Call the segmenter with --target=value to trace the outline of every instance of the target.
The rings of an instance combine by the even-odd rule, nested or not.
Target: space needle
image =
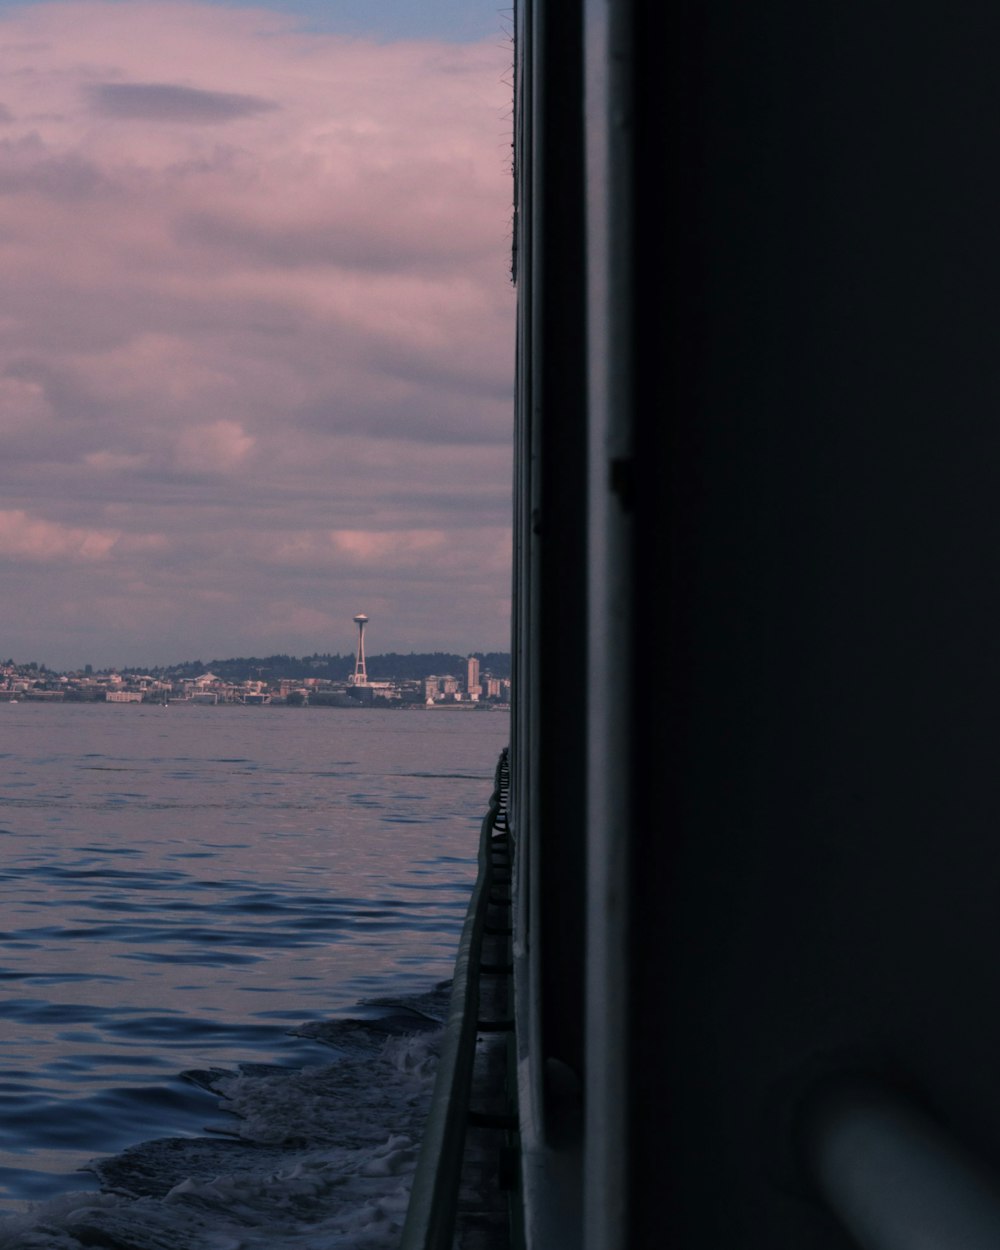
[[[359,635],[356,662],[354,673],[350,679],[350,684],[357,686],[363,686],[368,685],[368,679],[366,669],[364,647],[364,631],[369,619],[365,613],[359,613],[352,618],[358,627]]]

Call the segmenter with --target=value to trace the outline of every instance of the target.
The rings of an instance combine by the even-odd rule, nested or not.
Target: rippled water
[[[448,977],[475,867],[476,839],[497,756],[507,737],[507,717],[494,712],[0,704],[0,1201],[11,1211],[27,1200],[98,1186],[74,1168],[152,1137],[195,1137],[218,1115],[218,1094],[180,1074],[256,1063],[290,1068],[330,1063],[330,1043],[290,1035],[292,1030],[320,1037],[370,995],[413,996]]]

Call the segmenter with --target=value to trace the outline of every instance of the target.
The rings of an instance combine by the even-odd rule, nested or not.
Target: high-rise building
[[[478,693],[480,684],[480,662],[475,656],[469,656],[467,662],[467,672],[466,689],[468,693]]]

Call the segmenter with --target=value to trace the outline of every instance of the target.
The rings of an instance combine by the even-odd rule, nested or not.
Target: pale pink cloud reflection
[[[295,31],[287,19],[258,10],[140,2],[27,5],[0,17],[0,573],[9,589],[0,621],[0,651],[60,666],[258,652],[349,649],[354,611],[372,614],[372,645],[380,649],[506,647],[513,297],[506,276],[510,231],[508,50],[501,35],[485,44],[377,43]]]

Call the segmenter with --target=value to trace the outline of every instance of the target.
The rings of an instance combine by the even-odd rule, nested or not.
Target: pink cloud
[[[146,553],[164,548],[166,544],[161,535],[124,534],[120,531],[69,526],[44,520],[19,509],[0,511],[0,548],[8,560],[39,562],[43,564],[59,561],[81,561],[86,563],[107,560],[116,549],[121,553]]]
[[[230,420],[220,420],[206,424],[187,427],[179,432],[176,447],[178,463],[183,468],[202,473],[231,473],[238,470],[254,447],[255,439],[247,433],[238,422]]]
[[[107,556],[121,535],[115,532],[92,530],[65,526],[32,517],[22,510],[0,510],[0,546],[7,558],[35,560],[41,562],[70,558],[87,561],[103,559]]]
[[[503,646],[507,627],[495,603],[451,617],[473,632],[467,639],[440,636],[439,596],[506,584],[512,297],[506,278],[510,199],[507,53],[501,44],[380,43],[298,32],[281,15],[187,3],[81,3],[24,6],[0,15],[0,281],[0,487],[5,504],[0,560],[101,563],[101,602],[141,590],[151,607],[146,636],[106,634],[109,660],[217,650],[254,648],[239,584],[220,581],[221,556],[244,571],[259,561],[281,584],[291,635],[283,649],[322,649],[330,641],[308,633],[355,611],[357,596],[381,606],[385,648]],[[33,637],[46,601],[71,592],[53,581],[32,590],[9,636]],[[309,561],[346,572],[338,587],[309,574]],[[192,609],[175,617],[168,605],[181,585]],[[77,607],[88,602],[83,584],[72,591]]]

